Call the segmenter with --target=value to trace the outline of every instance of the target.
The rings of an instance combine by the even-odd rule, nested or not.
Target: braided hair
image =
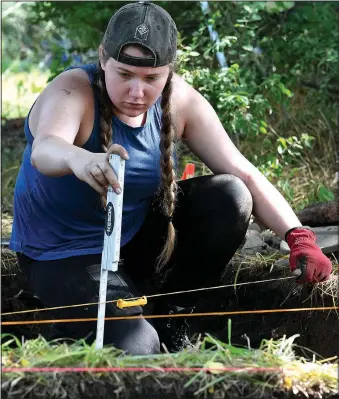
[[[96,92],[99,103],[100,115],[100,127],[101,137],[102,151],[107,152],[111,145],[113,141],[113,135],[112,120],[113,114],[111,101],[107,91],[105,79],[105,73],[101,66],[101,62],[98,62],[96,75],[93,83],[94,89]],[[106,208],[106,197],[101,197],[101,202],[104,209]],[[105,63],[109,58],[103,49],[102,55]]]
[[[176,135],[172,119],[170,103],[172,92],[172,88],[173,66],[172,66],[165,86],[162,93],[161,105],[162,111],[162,126],[160,134],[160,141],[161,159],[160,158],[161,171],[162,207],[165,214],[168,218],[168,226],[167,239],[160,255],[157,260],[157,269],[158,271],[168,262],[175,247],[176,235],[172,220],[174,213],[177,195],[177,191],[178,187],[176,181],[176,176],[174,166],[173,153],[173,149]]]

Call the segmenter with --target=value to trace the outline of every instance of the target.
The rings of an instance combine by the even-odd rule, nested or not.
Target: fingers
[[[88,184],[102,196],[106,196],[107,193],[105,188],[97,182],[97,180],[90,174],[88,175],[86,180]]]
[[[113,144],[109,149],[106,154],[95,154],[85,168],[85,179],[96,191],[105,196],[107,193],[107,186],[110,185],[116,194],[120,194],[122,191],[117,177],[109,161],[109,155],[114,153],[119,155],[123,159],[129,159],[128,155],[125,149],[121,145]]]
[[[122,146],[117,144],[113,144],[107,151],[108,159],[110,154],[119,154],[122,159],[128,160],[129,158],[127,151]]]
[[[98,183],[103,187],[107,186],[109,182],[108,181],[105,175],[101,169],[99,165],[94,165],[91,170],[90,172],[91,174]]]
[[[121,192],[122,191],[116,175],[115,174],[109,162],[109,155],[112,154],[116,154],[120,155],[120,157],[126,160],[130,159],[129,158],[127,151],[122,146],[117,144],[114,144],[108,149],[107,154],[107,161],[103,167],[101,168],[108,182],[112,187],[116,194],[120,194]]]
[[[310,282],[315,284],[323,282],[329,280],[331,276],[327,273],[323,271],[316,272],[318,271],[314,270],[313,276],[309,276],[304,282]]]
[[[105,164],[100,167],[102,172],[103,173],[106,180],[107,180],[107,184],[111,185],[116,194],[120,194],[122,190],[121,189],[118,179],[115,173],[108,160],[108,158],[105,163]]]
[[[331,277],[331,273],[320,273],[317,277],[317,281],[319,282],[323,282],[329,280]]]

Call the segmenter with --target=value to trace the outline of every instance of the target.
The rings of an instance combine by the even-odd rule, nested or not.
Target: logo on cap
[[[148,35],[149,31],[148,27],[144,24],[140,24],[136,29],[135,34],[135,38],[139,39],[144,41],[147,40]]]

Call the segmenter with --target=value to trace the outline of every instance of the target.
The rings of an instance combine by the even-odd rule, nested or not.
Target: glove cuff
[[[296,226],[298,227],[294,227],[290,229],[285,233],[284,237],[286,242],[287,242],[287,238],[289,234],[293,231],[297,229],[306,229],[311,231],[315,234],[314,230],[311,227],[307,226]]]
[[[308,226],[300,226],[292,228],[285,233],[285,240],[288,244],[290,248],[294,243],[296,241],[304,241],[313,242],[315,243],[317,238],[316,234],[312,228]]]

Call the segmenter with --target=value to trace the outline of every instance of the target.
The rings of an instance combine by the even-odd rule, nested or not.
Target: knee
[[[138,323],[133,323],[133,332],[126,328],[124,336],[119,343],[119,347],[130,355],[151,355],[160,353],[160,342],[158,334],[152,325],[142,318],[143,319],[138,319]]]
[[[221,199],[222,202],[229,212],[231,208],[238,217],[248,220],[252,212],[253,204],[253,200],[252,195],[244,182],[239,178],[233,175],[229,174],[219,174],[212,176],[212,184],[213,190],[217,191],[217,197]]]

